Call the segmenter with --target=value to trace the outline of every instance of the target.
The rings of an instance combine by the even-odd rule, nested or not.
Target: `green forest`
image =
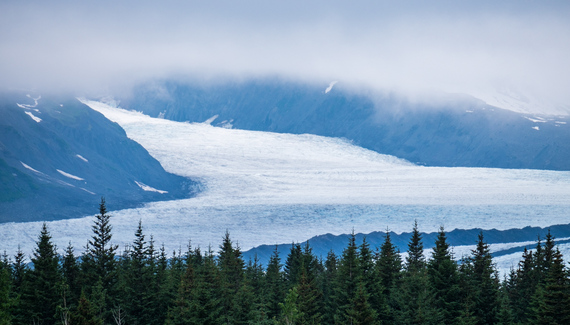
[[[326,257],[314,256],[309,244],[292,244],[288,256],[279,256],[276,249],[265,268],[256,259],[244,261],[239,247],[233,243],[228,232],[222,239],[219,247],[203,250],[190,246],[184,251],[168,253],[144,233],[140,221],[134,235],[134,241],[121,252],[112,242],[112,225],[103,199],[92,227],[93,233],[82,253],[77,256],[71,242],[62,254],[58,254],[47,225],[43,225],[29,264],[24,253],[20,250],[13,256],[4,255],[0,262],[0,324],[222,324],[570,324],[570,291],[568,270],[551,234],[537,241],[535,250],[524,250],[519,265],[501,279],[495,268],[489,248],[482,234],[472,240],[476,247],[469,256],[459,260],[455,258],[447,241],[444,229],[440,229],[434,248],[425,257],[421,234],[415,223],[404,259],[391,240],[388,232],[381,247],[373,248],[364,240],[358,244],[353,233],[340,257],[330,252]]]

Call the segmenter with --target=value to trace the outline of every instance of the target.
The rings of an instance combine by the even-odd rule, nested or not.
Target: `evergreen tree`
[[[362,325],[372,325],[378,323],[376,311],[372,308],[368,302],[368,294],[366,291],[364,284],[361,281],[359,284],[354,298],[352,299],[350,308],[347,311],[348,320],[347,324]]]
[[[537,307],[535,312],[536,316],[536,324],[570,324],[570,287],[567,272],[564,265],[562,255],[557,248],[550,257],[552,263],[550,266],[546,282],[544,287],[540,287],[538,294],[538,301],[536,304]]]
[[[246,268],[245,275],[245,281],[252,291],[253,296],[252,317],[256,322],[260,322],[267,319],[267,300],[264,299],[265,291],[265,273],[261,264],[258,258],[256,253],[253,260],[250,259]]]
[[[70,242],[67,247],[63,258],[62,269],[63,276],[65,285],[67,286],[69,295],[67,304],[72,308],[75,304],[79,300],[81,292],[80,279],[80,268],[77,259],[74,254],[74,249]]]
[[[11,324],[12,318],[10,311],[12,307],[12,299],[10,294],[11,290],[11,280],[9,270],[9,265],[4,265],[4,262],[0,262],[0,325],[7,325]]]
[[[150,287],[153,283],[152,271],[148,265],[149,257],[149,248],[146,243],[141,221],[139,221],[137,229],[135,233],[135,239],[129,252],[128,262],[124,270],[126,281],[126,292],[122,293],[125,297],[123,307],[126,313],[126,322],[133,324],[149,324],[151,320],[152,308],[152,302],[149,298],[150,294],[150,290],[156,288]]]
[[[18,296],[21,292],[21,288],[25,274],[28,270],[28,268],[25,262],[25,255],[22,251],[19,244],[17,251],[14,257],[14,262],[12,266],[12,280],[13,290]]]
[[[348,313],[356,296],[356,292],[361,278],[359,273],[358,262],[358,254],[354,232],[350,234],[348,246],[343,251],[341,259],[339,263],[334,291],[333,302],[333,306],[336,308],[335,313],[334,320],[336,324],[342,324],[350,321],[350,316]]]
[[[421,233],[419,232],[418,227],[417,221],[415,221],[413,227],[412,236],[408,245],[408,255],[406,258],[406,268],[408,272],[413,272],[419,270],[423,270],[425,267],[425,258],[423,254],[423,245]]]
[[[433,249],[432,256],[428,263],[428,279],[434,291],[435,299],[434,306],[443,319],[444,324],[454,324],[460,314],[460,306],[459,301],[461,300],[458,279],[457,265],[453,258],[444,229],[441,227]]]
[[[281,266],[279,253],[276,246],[271,256],[266,270],[265,281],[265,291],[264,295],[267,302],[267,317],[270,319],[276,319],[281,312],[279,305],[285,298],[285,284],[283,275],[281,271]]]
[[[55,246],[51,240],[51,236],[44,222],[31,260],[33,264],[33,269],[26,273],[26,277],[22,286],[21,308],[27,321],[40,322],[44,324],[56,324],[56,308],[60,303],[57,284],[59,284],[62,277],[59,268],[59,261]]]
[[[81,293],[77,309],[71,316],[70,323],[76,325],[102,325],[103,323],[102,319],[98,318],[97,313],[93,307],[91,303],[86,297],[84,292]]]
[[[244,262],[239,247],[234,248],[228,232],[226,232],[222,242],[218,256],[218,266],[220,270],[223,292],[223,303],[225,315],[224,316],[223,323],[233,323],[237,314],[237,309],[235,297],[237,293],[242,285],[244,278]]]
[[[327,255],[324,265],[324,270],[322,283],[323,301],[323,324],[333,324],[335,312],[337,308],[335,304],[335,295],[337,280],[337,258],[334,251],[330,250]]]
[[[100,307],[103,314],[101,318],[109,322],[113,321],[110,311],[116,302],[115,297],[116,284],[117,280],[115,254],[118,246],[111,244],[112,234],[112,227],[110,224],[110,217],[107,213],[104,197],[101,201],[99,208],[99,214],[95,216],[94,224],[92,227],[93,235],[89,241],[82,259],[82,263],[81,267],[82,271],[83,285],[84,288],[92,287],[92,283],[99,283],[101,287],[96,295],[104,294],[104,297],[97,297],[98,300],[105,301],[105,305]]]
[[[412,235],[408,244],[408,255],[406,259],[406,267],[397,289],[392,292],[392,298],[395,303],[395,324],[440,324],[443,320],[438,310],[434,307],[435,299],[434,291],[431,287],[428,279],[425,258],[423,254],[423,242],[417,226],[417,221],[414,224]]]
[[[296,287],[298,296],[298,308],[301,314],[298,321],[302,324],[321,324],[322,318],[322,293],[316,283],[315,278],[310,276],[306,268],[302,268],[299,283]]]
[[[508,287],[506,287],[509,300],[512,309],[513,319],[514,323],[527,323],[532,314],[530,307],[530,301],[529,297],[533,297],[537,286],[537,281],[535,274],[534,263],[535,259],[532,251],[527,250],[525,246],[525,248],[522,256],[522,260],[519,262],[517,270],[510,274]]]
[[[298,284],[301,271],[302,259],[302,249],[300,244],[296,243],[292,243],[290,252],[287,257],[284,267],[284,277],[287,288],[290,289]]]
[[[389,231],[387,230],[384,242],[381,246],[376,263],[376,272],[379,283],[381,287],[381,294],[385,302],[385,307],[378,307],[379,317],[389,323],[394,322],[394,318],[395,316],[393,310],[395,306],[395,303],[392,299],[392,290],[397,284],[401,276],[402,263],[398,249],[391,241],[391,237]]]
[[[464,271],[466,279],[466,290],[463,292],[467,292],[471,293],[463,296],[473,297],[471,301],[472,305],[473,314],[476,324],[493,324],[497,322],[500,310],[499,289],[499,283],[498,276],[493,263],[488,244],[484,240],[483,232],[480,232],[475,250],[472,251],[472,257],[465,261],[462,266],[466,271]]]
[[[18,245],[18,249],[14,257],[14,261],[12,266],[12,270],[11,293],[11,304],[12,324],[23,324],[27,322],[26,313],[21,303],[21,298],[25,280],[29,278],[28,274],[29,270],[25,261],[26,259],[25,255]]]
[[[195,288],[195,276],[193,264],[188,264],[179,284],[176,298],[173,305],[169,308],[166,323],[168,325],[196,324],[197,320],[193,316],[192,309],[195,307],[192,295]]]
[[[364,236],[362,243],[359,248],[358,257],[358,272],[360,275],[360,280],[363,284],[365,289],[368,294],[366,301],[376,313],[384,316],[388,314],[388,308],[386,304],[386,298],[383,293],[383,288],[381,283],[377,278],[378,276],[376,268],[374,255],[365,237]]]
[[[298,299],[297,286],[295,286],[290,290],[286,296],[284,303],[280,303],[279,305],[281,309],[281,323],[287,325],[292,325],[297,324],[299,319],[303,316],[302,312],[299,309],[299,303]]]

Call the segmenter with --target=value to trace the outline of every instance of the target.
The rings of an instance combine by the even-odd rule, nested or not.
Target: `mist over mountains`
[[[570,170],[570,128],[567,116],[554,116],[519,113],[495,107],[468,95],[435,93],[425,99],[416,99],[392,92],[372,92],[356,91],[339,83],[317,85],[271,79],[257,79],[247,81],[207,84],[185,83],[173,81],[152,82],[136,86],[131,95],[121,99],[120,104],[125,108],[140,111],[153,117],[161,117],[176,121],[202,122],[207,121],[216,126],[252,130],[299,134],[305,133],[349,139],[356,145],[385,154],[393,155],[420,165],[454,167],[483,167]]]

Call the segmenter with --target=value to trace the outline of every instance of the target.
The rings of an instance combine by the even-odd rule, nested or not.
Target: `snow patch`
[[[331,82],[327,88],[325,90],[325,94],[330,92],[334,86],[338,81],[335,81]]]
[[[94,195],[97,194],[84,188],[79,187],[81,188],[80,189],[90,194]]]
[[[38,104],[38,100],[41,99],[41,96],[39,96],[36,98],[31,97],[28,93],[26,96],[27,97],[35,101],[33,105],[25,104],[21,104],[17,103],[17,106],[21,108],[28,109],[30,109],[36,107]]]
[[[22,162],[21,163],[25,168],[34,172],[37,173],[44,175],[46,175],[41,172],[40,172],[37,170]]]
[[[563,124],[563,125],[568,123],[566,122],[560,121],[556,121],[555,124]]]
[[[531,118],[529,117],[524,117],[527,119],[531,121],[531,122],[538,123],[546,123],[547,121],[545,119],[538,117]]]
[[[534,126],[534,127],[531,128],[538,131],[539,131],[539,127],[538,126]]]
[[[81,180],[80,181],[84,180],[83,178],[70,174],[58,169],[56,169],[59,173],[66,177],[77,180]]]
[[[84,162],[88,162],[88,160],[82,156],[78,154],[76,154],[76,157],[84,161]]]
[[[228,120],[230,121],[226,120],[223,121],[217,126],[228,129],[232,129],[233,127],[233,119]]]
[[[216,114],[217,115],[215,115],[203,122],[203,124],[211,125],[212,122],[220,116]]]
[[[162,194],[168,193],[168,191],[159,190],[149,186],[137,181],[134,182],[139,186],[139,187],[145,191],[154,192],[156,192]]]
[[[42,119],[38,117],[37,117],[31,112],[27,111],[24,113],[31,117],[34,121],[38,123],[42,121]]]

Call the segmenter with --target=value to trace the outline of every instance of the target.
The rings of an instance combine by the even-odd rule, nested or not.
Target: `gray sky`
[[[366,86],[424,92],[434,90],[472,92],[506,87],[536,94],[544,98],[570,103],[570,1],[399,1],[397,5],[386,1],[273,1],[262,0],[154,1],[27,1],[5,0],[0,3],[0,87],[98,92],[129,87],[132,83],[153,77],[188,76],[195,78],[278,76],[309,81],[327,82],[335,80]]]

